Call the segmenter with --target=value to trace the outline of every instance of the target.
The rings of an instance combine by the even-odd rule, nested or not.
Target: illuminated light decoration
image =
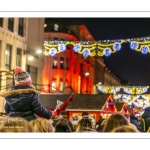
[[[116,86],[106,85],[102,85],[101,82],[97,84],[96,85],[98,90],[104,93],[104,92],[107,93],[111,94],[115,94],[120,91],[121,87],[122,88],[124,92],[130,95],[136,94],[138,99],[140,97],[139,95],[144,93],[148,91],[149,86],[143,86],[145,87],[141,86]],[[125,96],[124,94],[122,98],[127,98],[126,94]]]
[[[102,88],[102,86],[98,86],[98,90],[101,90]]]
[[[64,52],[66,49],[66,48],[65,44],[58,44],[58,49],[60,52]]]
[[[45,50],[44,50],[43,54],[47,56],[49,56],[49,51]]]
[[[136,41],[132,41],[130,44],[130,48],[134,50],[138,48],[139,45]]]
[[[30,61],[34,60],[33,59],[33,56],[29,56],[28,59]]]
[[[111,86],[105,85],[101,85],[101,81],[100,83],[96,84],[98,90],[102,92],[102,93],[109,94],[115,94],[120,91],[120,88],[122,87],[118,86]]]
[[[90,50],[86,48],[83,50],[83,57],[87,57],[90,56]]]
[[[121,48],[121,44],[117,42],[115,43],[114,44],[113,49],[117,51],[119,51]]]
[[[121,48],[121,44],[127,42],[124,40],[118,40],[112,41],[114,40],[108,41],[110,40],[107,40],[103,41],[97,41],[99,42],[93,41],[48,41],[50,42],[46,41],[44,42],[44,56],[46,53],[47,56],[47,53],[45,51],[45,50],[49,50],[48,51],[52,48],[56,48],[58,50],[55,52],[59,53],[65,51],[66,45],[71,44],[69,45],[73,45],[73,50],[78,53],[81,54],[83,54],[85,48],[89,50],[88,52],[88,56],[108,56],[106,57],[110,56],[111,53],[115,53],[115,52],[120,50]],[[87,55],[86,53],[85,55]],[[60,45],[62,46],[59,46]]]
[[[40,54],[42,53],[42,50],[37,50],[37,53]]]
[[[77,52],[81,50],[81,45],[79,44],[75,44],[73,48],[74,51]]]
[[[144,37],[140,38],[123,39],[115,40],[110,40],[92,41],[56,41],[45,41],[44,43],[44,55],[48,55],[47,54],[45,51],[45,50],[49,50],[48,51],[52,48],[56,48],[58,53],[65,51],[65,49],[68,44],[73,46],[73,50],[78,53],[82,55],[85,48],[89,49],[89,56],[93,57],[94,56],[104,56],[108,57],[109,56],[113,53],[117,52],[118,51],[122,48],[122,44],[125,43],[130,43],[130,48],[136,51],[140,52],[144,54],[150,53],[150,48],[149,50],[150,44],[150,38],[148,37]],[[60,48],[59,44],[63,44],[60,46],[63,48]]]
[[[147,92],[147,88],[146,87],[142,89],[144,90],[142,91]]]
[[[57,53],[57,49],[55,48],[51,48],[49,52],[50,56],[55,56]]]
[[[149,47],[147,46],[142,46],[141,51],[143,54],[147,54],[149,50]]]
[[[106,48],[106,50],[105,48],[103,52],[104,54],[104,55],[108,57],[109,56],[111,55],[111,49],[110,48]]]
[[[102,89],[102,93],[105,93],[105,89]]]

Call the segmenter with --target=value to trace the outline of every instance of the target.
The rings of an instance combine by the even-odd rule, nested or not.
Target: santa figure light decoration
[[[55,109],[54,110],[55,113],[59,108],[60,110],[60,108],[63,103],[62,101],[57,100],[57,104]]]

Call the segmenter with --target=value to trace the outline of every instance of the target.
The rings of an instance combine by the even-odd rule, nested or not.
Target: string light
[[[45,41],[44,44],[44,52],[43,50],[44,55],[49,56],[53,56],[61,52],[63,52],[67,49],[67,45],[72,45],[73,47],[73,51],[75,52],[83,55],[83,57],[96,56],[104,56],[109,57],[111,54],[121,50],[123,42],[124,43],[129,43],[130,49],[140,52],[143,54],[147,54],[150,53],[150,37],[143,37],[139,38],[124,39],[114,40],[110,40],[92,41]]]
[[[142,108],[150,106],[150,94],[135,95],[120,94],[114,94],[113,97],[114,100],[117,101],[118,101],[118,99],[123,102],[127,104],[129,106],[134,105],[136,107],[141,107]]]
[[[99,91],[103,92],[104,93],[114,94],[120,91],[120,89],[123,89],[124,92],[128,94],[132,94],[130,95],[134,94],[139,95],[137,94],[142,94],[146,92],[147,92],[147,91],[149,87],[150,86],[117,86],[103,85],[99,83],[97,84],[96,85]]]

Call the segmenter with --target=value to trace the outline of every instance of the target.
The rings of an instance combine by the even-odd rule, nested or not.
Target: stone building
[[[36,52],[38,50],[42,50],[43,46],[44,38],[44,18],[0,18],[0,73],[1,77],[0,84],[0,92],[3,92],[10,89],[13,84],[13,70],[15,66],[19,66],[30,73],[33,81],[33,85],[37,88],[41,88],[41,80],[42,76],[41,75],[43,64],[43,56],[39,56]],[[4,100],[1,96],[0,99],[0,112],[4,110]],[[40,87],[36,86],[39,85]],[[31,60],[32,57],[32,62]]]

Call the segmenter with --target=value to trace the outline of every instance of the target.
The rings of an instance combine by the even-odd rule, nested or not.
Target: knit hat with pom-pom
[[[17,66],[16,67],[14,70],[14,76],[15,86],[30,86],[32,82],[32,81],[31,77],[29,73],[25,71],[23,71],[23,69]]]

